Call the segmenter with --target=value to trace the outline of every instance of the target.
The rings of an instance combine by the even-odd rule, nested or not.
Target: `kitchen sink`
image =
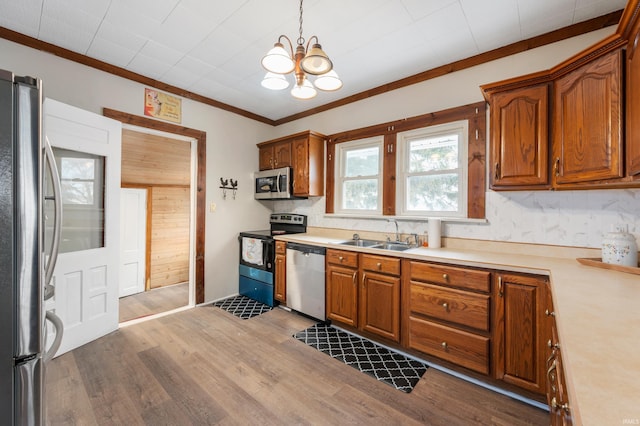
[[[375,248],[377,248],[385,249],[386,250],[399,251],[403,251],[408,249],[412,247],[408,244],[399,243],[393,242],[385,242]]]
[[[351,240],[341,243],[343,245],[348,245],[358,247],[375,247],[379,246],[384,243],[381,241],[374,240],[360,239],[354,239],[356,240]]]
[[[411,245],[399,242],[394,242],[373,240],[361,239],[357,239],[355,240],[351,240],[340,243],[340,244],[358,247],[369,248],[373,248],[386,250],[399,251],[403,251],[408,249],[412,247]]]

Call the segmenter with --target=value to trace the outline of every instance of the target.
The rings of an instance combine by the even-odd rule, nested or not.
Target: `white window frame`
[[[456,121],[412,130],[398,133],[396,141],[397,146],[396,171],[396,216],[409,217],[467,217],[468,181],[468,120]],[[417,139],[431,138],[452,133],[458,134],[458,167],[457,171],[459,184],[458,199],[458,211],[445,211],[407,210],[406,195],[407,179],[412,176],[433,174],[431,173],[408,173],[408,149],[409,143]]]
[[[377,136],[373,137],[341,143],[336,147],[336,163],[334,181],[335,193],[334,204],[336,213],[345,214],[350,214],[362,216],[373,216],[382,215],[383,185],[383,160],[384,136]],[[376,178],[378,186],[378,197],[375,210],[343,209],[343,185],[345,181],[349,181]],[[345,178],[346,156],[347,152],[360,149],[377,147],[379,151],[378,171],[377,175],[353,177]]]

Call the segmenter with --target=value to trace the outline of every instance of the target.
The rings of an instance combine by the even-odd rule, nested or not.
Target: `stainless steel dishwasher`
[[[286,301],[289,308],[322,321],[326,320],[325,307],[325,248],[295,243],[287,243],[286,264]]]

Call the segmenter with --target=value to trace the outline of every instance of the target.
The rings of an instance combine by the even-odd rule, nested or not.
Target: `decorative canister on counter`
[[[638,267],[638,247],[634,236],[627,232],[627,225],[611,226],[611,232],[607,233],[604,238],[602,244],[602,263],[614,264],[632,267]]]

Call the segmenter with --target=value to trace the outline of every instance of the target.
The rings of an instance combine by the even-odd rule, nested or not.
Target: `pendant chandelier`
[[[293,71],[295,78],[295,85],[291,91],[292,96],[299,99],[311,99],[317,95],[316,88],[325,91],[334,91],[342,88],[342,82],[334,70],[332,62],[322,49],[317,36],[312,36],[305,48],[305,40],[303,36],[303,0],[300,0],[299,35],[296,48],[294,53],[292,41],[285,35],[280,35],[274,46],[262,59],[262,66],[268,71],[261,83],[263,87],[273,90],[283,90],[289,86],[289,81],[284,77]],[[312,84],[307,77],[307,74],[317,76]],[[288,42],[289,52],[284,48],[283,39]],[[309,44],[315,39],[315,43],[309,48]]]

